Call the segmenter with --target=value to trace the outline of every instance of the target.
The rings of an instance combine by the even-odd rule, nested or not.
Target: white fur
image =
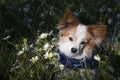
[[[60,52],[65,54],[66,56],[71,57],[74,55],[71,53],[71,48],[72,48],[74,44],[70,43],[72,42],[68,42],[63,44],[61,43],[58,44],[60,45],[59,48]]]
[[[74,38],[72,42],[68,39],[68,41],[65,42],[67,43],[62,43],[58,42],[60,52],[65,54],[65,55],[69,57],[73,57],[77,59],[79,59],[83,58],[87,56],[87,54],[83,52],[84,53],[80,53],[79,51],[80,46],[80,42],[84,40],[86,37],[86,33],[87,29],[85,25],[79,24],[76,29],[77,29],[75,34],[76,34],[74,37]],[[75,53],[73,53],[71,52],[71,48],[73,48],[73,47],[77,49],[78,49],[78,51]],[[69,36],[71,36],[72,33],[68,35],[67,39],[68,38],[69,38]]]
[[[85,25],[79,24],[76,31],[77,41],[79,41],[79,42],[83,40],[86,36],[87,27]]]
[[[77,40],[76,39],[76,44],[78,44],[77,47],[80,47],[80,45],[79,45],[81,41],[82,41],[86,38],[87,26],[80,24],[77,26],[76,34]],[[86,54],[83,50],[83,53],[79,53],[79,55],[74,56],[74,58],[79,59],[84,58],[88,56],[88,54]],[[80,54],[81,54],[81,55],[80,56]]]

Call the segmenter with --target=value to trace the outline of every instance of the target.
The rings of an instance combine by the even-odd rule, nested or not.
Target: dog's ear
[[[89,25],[87,29],[88,32],[92,38],[92,39],[94,43],[94,44],[98,45],[102,42],[105,37],[106,33],[106,25]]]
[[[69,12],[68,12],[64,14],[64,18],[58,23],[58,27],[56,27],[60,30],[61,30],[70,26],[74,26],[79,24],[79,20],[78,19],[73,13]]]

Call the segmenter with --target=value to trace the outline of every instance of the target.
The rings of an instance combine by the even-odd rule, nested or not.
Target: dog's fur
[[[84,58],[82,59],[90,58],[92,57],[93,49],[95,45],[99,46],[103,40],[105,36],[106,32],[106,26],[104,25],[84,25],[80,23],[78,19],[73,13],[69,12],[68,12],[64,14],[64,18],[60,21],[57,28],[59,29],[59,37],[58,44],[59,48],[58,46],[60,52],[65,54],[67,56],[71,58],[80,59]]]

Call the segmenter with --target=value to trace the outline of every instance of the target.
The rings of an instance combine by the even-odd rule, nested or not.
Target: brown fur
[[[64,18],[60,21],[57,28],[60,29],[62,29],[73,26],[77,26],[79,24],[79,20],[78,19],[75,15],[70,12],[64,14]]]
[[[101,44],[101,43],[103,40],[105,36],[106,32],[106,26],[104,25],[89,25],[87,29],[88,35],[91,39],[93,43],[97,45]]]

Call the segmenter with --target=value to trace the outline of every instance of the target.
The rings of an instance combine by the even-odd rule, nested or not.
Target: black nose
[[[71,48],[72,53],[76,53],[77,51],[77,49],[75,48]]]

